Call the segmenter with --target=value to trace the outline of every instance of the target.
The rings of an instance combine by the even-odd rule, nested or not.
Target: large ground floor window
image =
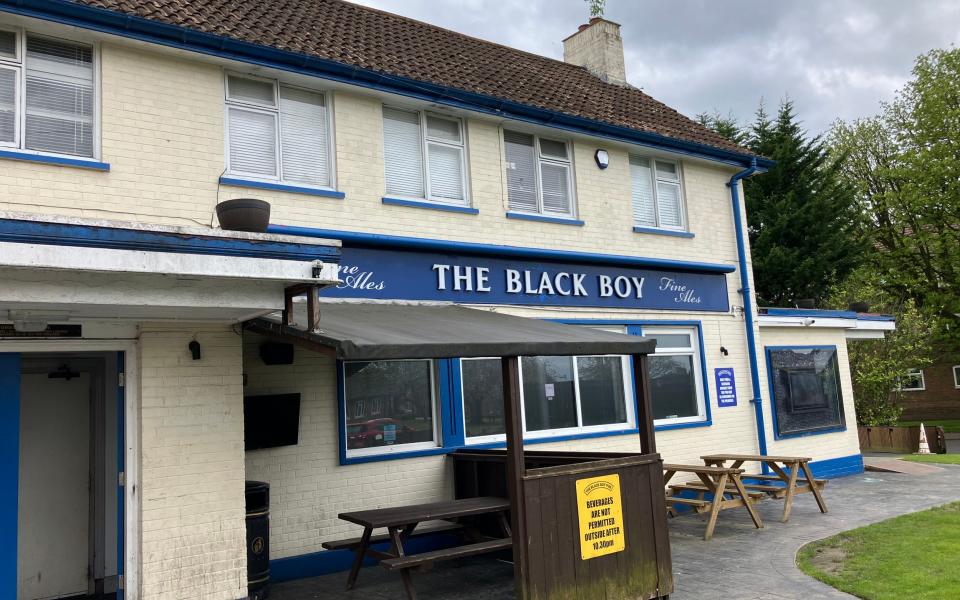
[[[343,399],[347,456],[352,457],[435,448],[438,446],[434,360],[392,360],[380,361],[343,362]]]
[[[655,425],[669,425],[705,422],[708,418],[699,335],[696,327],[643,325],[642,334],[657,341],[655,353],[649,357],[650,394]]]
[[[782,437],[838,430],[845,428],[845,423],[837,349],[833,346],[820,347],[767,347],[771,392],[777,436]]]
[[[525,436],[531,438],[627,429],[635,426],[634,403],[628,359],[622,356],[578,356],[574,357],[543,356],[520,358],[522,414]],[[477,443],[502,440],[505,434],[500,358],[461,359],[461,377],[465,433],[468,442]]]

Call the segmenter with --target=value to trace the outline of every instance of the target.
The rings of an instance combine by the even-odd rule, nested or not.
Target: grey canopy
[[[306,331],[306,307],[299,303],[294,308],[294,325],[285,326],[279,314],[258,318],[247,324],[248,328],[258,333],[285,338],[321,349],[331,349],[336,358],[346,360],[376,360],[414,358],[427,358],[635,354],[648,354],[654,351],[655,341],[647,338],[511,315],[453,305],[366,303],[322,303],[319,332]]]

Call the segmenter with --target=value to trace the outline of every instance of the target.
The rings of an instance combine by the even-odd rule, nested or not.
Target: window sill
[[[341,199],[345,198],[344,192],[328,189],[294,185],[222,176],[218,181],[222,185],[262,189],[274,191],[278,191],[302,194]]]
[[[478,209],[467,206],[448,204],[426,200],[417,200],[388,197],[382,197],[383,204],[427,209],[450,212],[454,212],[474,215],[479,213]]]
[[[509,219],[514,219],[534,221],[544,222],[577,226],[583,226],[585,223],[581,220],[575,219],[571,217],[553,217],[536,214],[508,211],[505,216]]]
[[[659,228],[634,226],[632,231],[635,233],[660,235],[685,238],[694,238],[695,234],[685,231],[678,231]]]
[[[561,435],[530,438],[524,438],[524,445],[577,440],[616,436],[631,435],[639,434],[639,429],[635,427],[631,428],[579,433],[573,433]],[[471,448],[502,448],[506,446],[506,441],[501,441],[471,443],[468,438],[464,447]]]
[[[436,448],[413,450],[402,452],[394,452],[379,454],[372,454],[357,456],[348,456],[342,455],[340,461],[341,465],[361,464],[365,463],[385,461],[430,456],[442,455],[453,451],[456,448],[440,447]]]
[[[825,429],[785,434],[775,434],[774,439],[776,440],[780,440],[804,437],[846,432],[848,427],[844,426],[842,427],[833,427]]]
[[[0,149],[0,159],[6,159],[15,160],[60,166],[74,167],[106,172],[110,170],[110,164],[91,159],[77,158],[72,158],[55,155],[27,152],[15,150]]]
[[[712,419],[706,419],[708,420],[694,422],[670,424],[654,425],[654,431],[664,431],[684,429],[704,427],[712,426]]]

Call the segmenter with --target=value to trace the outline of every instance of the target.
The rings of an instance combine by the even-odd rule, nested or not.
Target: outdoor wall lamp
[[[609,152],[603,149],[597,149],[594,157],[597,165],[601,170],[606,169],[609,165]]]
[[[201,360],[201,347],[198,341],[194,339],[188,345],[188,349],[190,350],[193,360]]]

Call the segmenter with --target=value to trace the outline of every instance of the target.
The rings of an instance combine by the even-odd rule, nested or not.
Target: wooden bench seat
[[[670,489],[676,491],[691,491],[700,493],[713,492],[713,489],[709,489],[701,483],[688,483],[686,484],[673,484],[669,486]],[[744,488],[748,488],[748,495],[754,499],[762,499],[765,494],[761,491],[750,491],[748,485],[744,484]],[[732,484],[728,484],[724,490],[728,493],[737,493],[736,487]]]
[[[740,479],[747,480],[773,481],[782,482],[782,478],[777,475],[749,474],[743,474]],[[813,479],[817,484],[824,485],[829,481],[825,479]],[[802,477],[798,477],[797,482],[799,484],[803,484],[807,483],[807,479]]]
[[[409,569],[441,561],[462,558],[512,548],[512,538],[498,538],[491,540],[444,549],[382,560],[379,564],[388,570]]]
[[[321,543],[323,548],[330,550],[339,550],[341,549],[354,550],[360,546],[363,542],[363,537],[357,537],[340,540],[328,541]],[[439,527],[421,530],[417,530],[410,534],[410,537],[414,537],[437,533],[453,533],[462,530],[461,525],[451,525],[444,527]],[[383,533],[370,536],[369,544],[375,544],[392,541],[389,533]]]
[[[680,504],[695,507],[708,506],[712,504],[710,501],[698,499],[687,498],[672,496],[667,496],[665,501],[669,504]]]

